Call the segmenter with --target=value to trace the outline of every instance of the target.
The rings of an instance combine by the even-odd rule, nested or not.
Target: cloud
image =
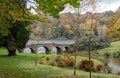
[[[101,0],[100,2],[95,5],[100,6],[97,8],[97,12],[98,12],[111,11],[109,10],[116,11],[120,6],[120,0]]]
[[[120,6],[120,0],[102,0],[98,1],[95,5],[96,5],[96,8],[94,12],[98,12],[96,13],[107,11],[111,11],[109,10],[116,11]],[[74,8],[68,4],[67,4],[64,10],[59,13],[68,13],[66,12],[77,13],[78,11],[78,9],[76,8]],[[87,6],[87,9],[85,10],[81,10],[83,11],[79,13],[86,13],[88,11],[93,12],[93,9],[92,11],[91,6]],[[83,0],[85,1],[87,0]]]

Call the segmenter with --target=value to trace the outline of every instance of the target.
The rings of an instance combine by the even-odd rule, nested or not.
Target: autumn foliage
[[[89,60],[85,59],[86,60],[82,60],[80,63],[79,68],[85,70],[86,71],[90,71],[90,69],[93,70],[94,69],[94,65],[95,65],[93,60],[90,60],[90,63]]]

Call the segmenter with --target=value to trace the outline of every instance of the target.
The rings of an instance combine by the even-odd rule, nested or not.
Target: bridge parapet
[[[38,48],[42,46],[43,47],[45,48],[46,52],[47,53],[52,54],[56,52],[52,52],[54,51],[51,49],[56,48],[57,52],[58,55],[59,53],[63,52],[64,48],[65,50],[67,46],[67,51],[69,49],[71,44],[62,44],[58,43],[60,44],[50,43],[45,43],[39,44],[41,43],[35,43],[37,44],[32,44],[28,45],[27,43],[26,47],[31,49],[34,50],[34,53],[37,53]]]

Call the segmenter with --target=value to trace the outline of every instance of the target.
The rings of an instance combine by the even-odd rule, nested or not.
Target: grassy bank
[[[120,41],[115,41],[117,42],[112,42],[110,47],[99,50],[97,51],[102,54],[107,52],[108,53],[112,53],[120,50]]]
[[[35,62],[36,56],[35,54],[31,54],[17,53],[18,56],[12,57],[7,57],[6,54],[7,56],[7,51],[4,49],[0,49],[0,78],[73,78],[72,73],[73,75],[73,69],[70,69],[55,67],[47,65],[43,65],[39,64],[35,67]],[[104,75],[106,74],[100,74],[92,73],[92,75],[93,77],[91,78],[120,78],[120,76],[112,75],[108,74]],[[84,71],[78,70],[77,71],[77,78],[89,78],[89,73]],[[52,58],[56,57],[56,55],[46,55],[40,54],[42,55],[38,55],[38,58],[44,56],[46,56]],[[86,57],[78,57],[77,59],[81,60],[82,59],[86,59]],[[97,59],[96,62],[96,63],[100,63]]]

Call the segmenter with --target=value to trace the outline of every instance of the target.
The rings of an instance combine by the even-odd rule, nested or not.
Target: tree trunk
[[[10,42],[12,43],[9,43],[6,47],[8,51],[8,56],[16,56],[16,49],[17,49],[14,42]]]
[[[16,49],[14,48],[15,49],[7,48],[8,52],[8,56],[16,56]]]
[[[8,56],[16,56],[16,51],[8,51]]]

